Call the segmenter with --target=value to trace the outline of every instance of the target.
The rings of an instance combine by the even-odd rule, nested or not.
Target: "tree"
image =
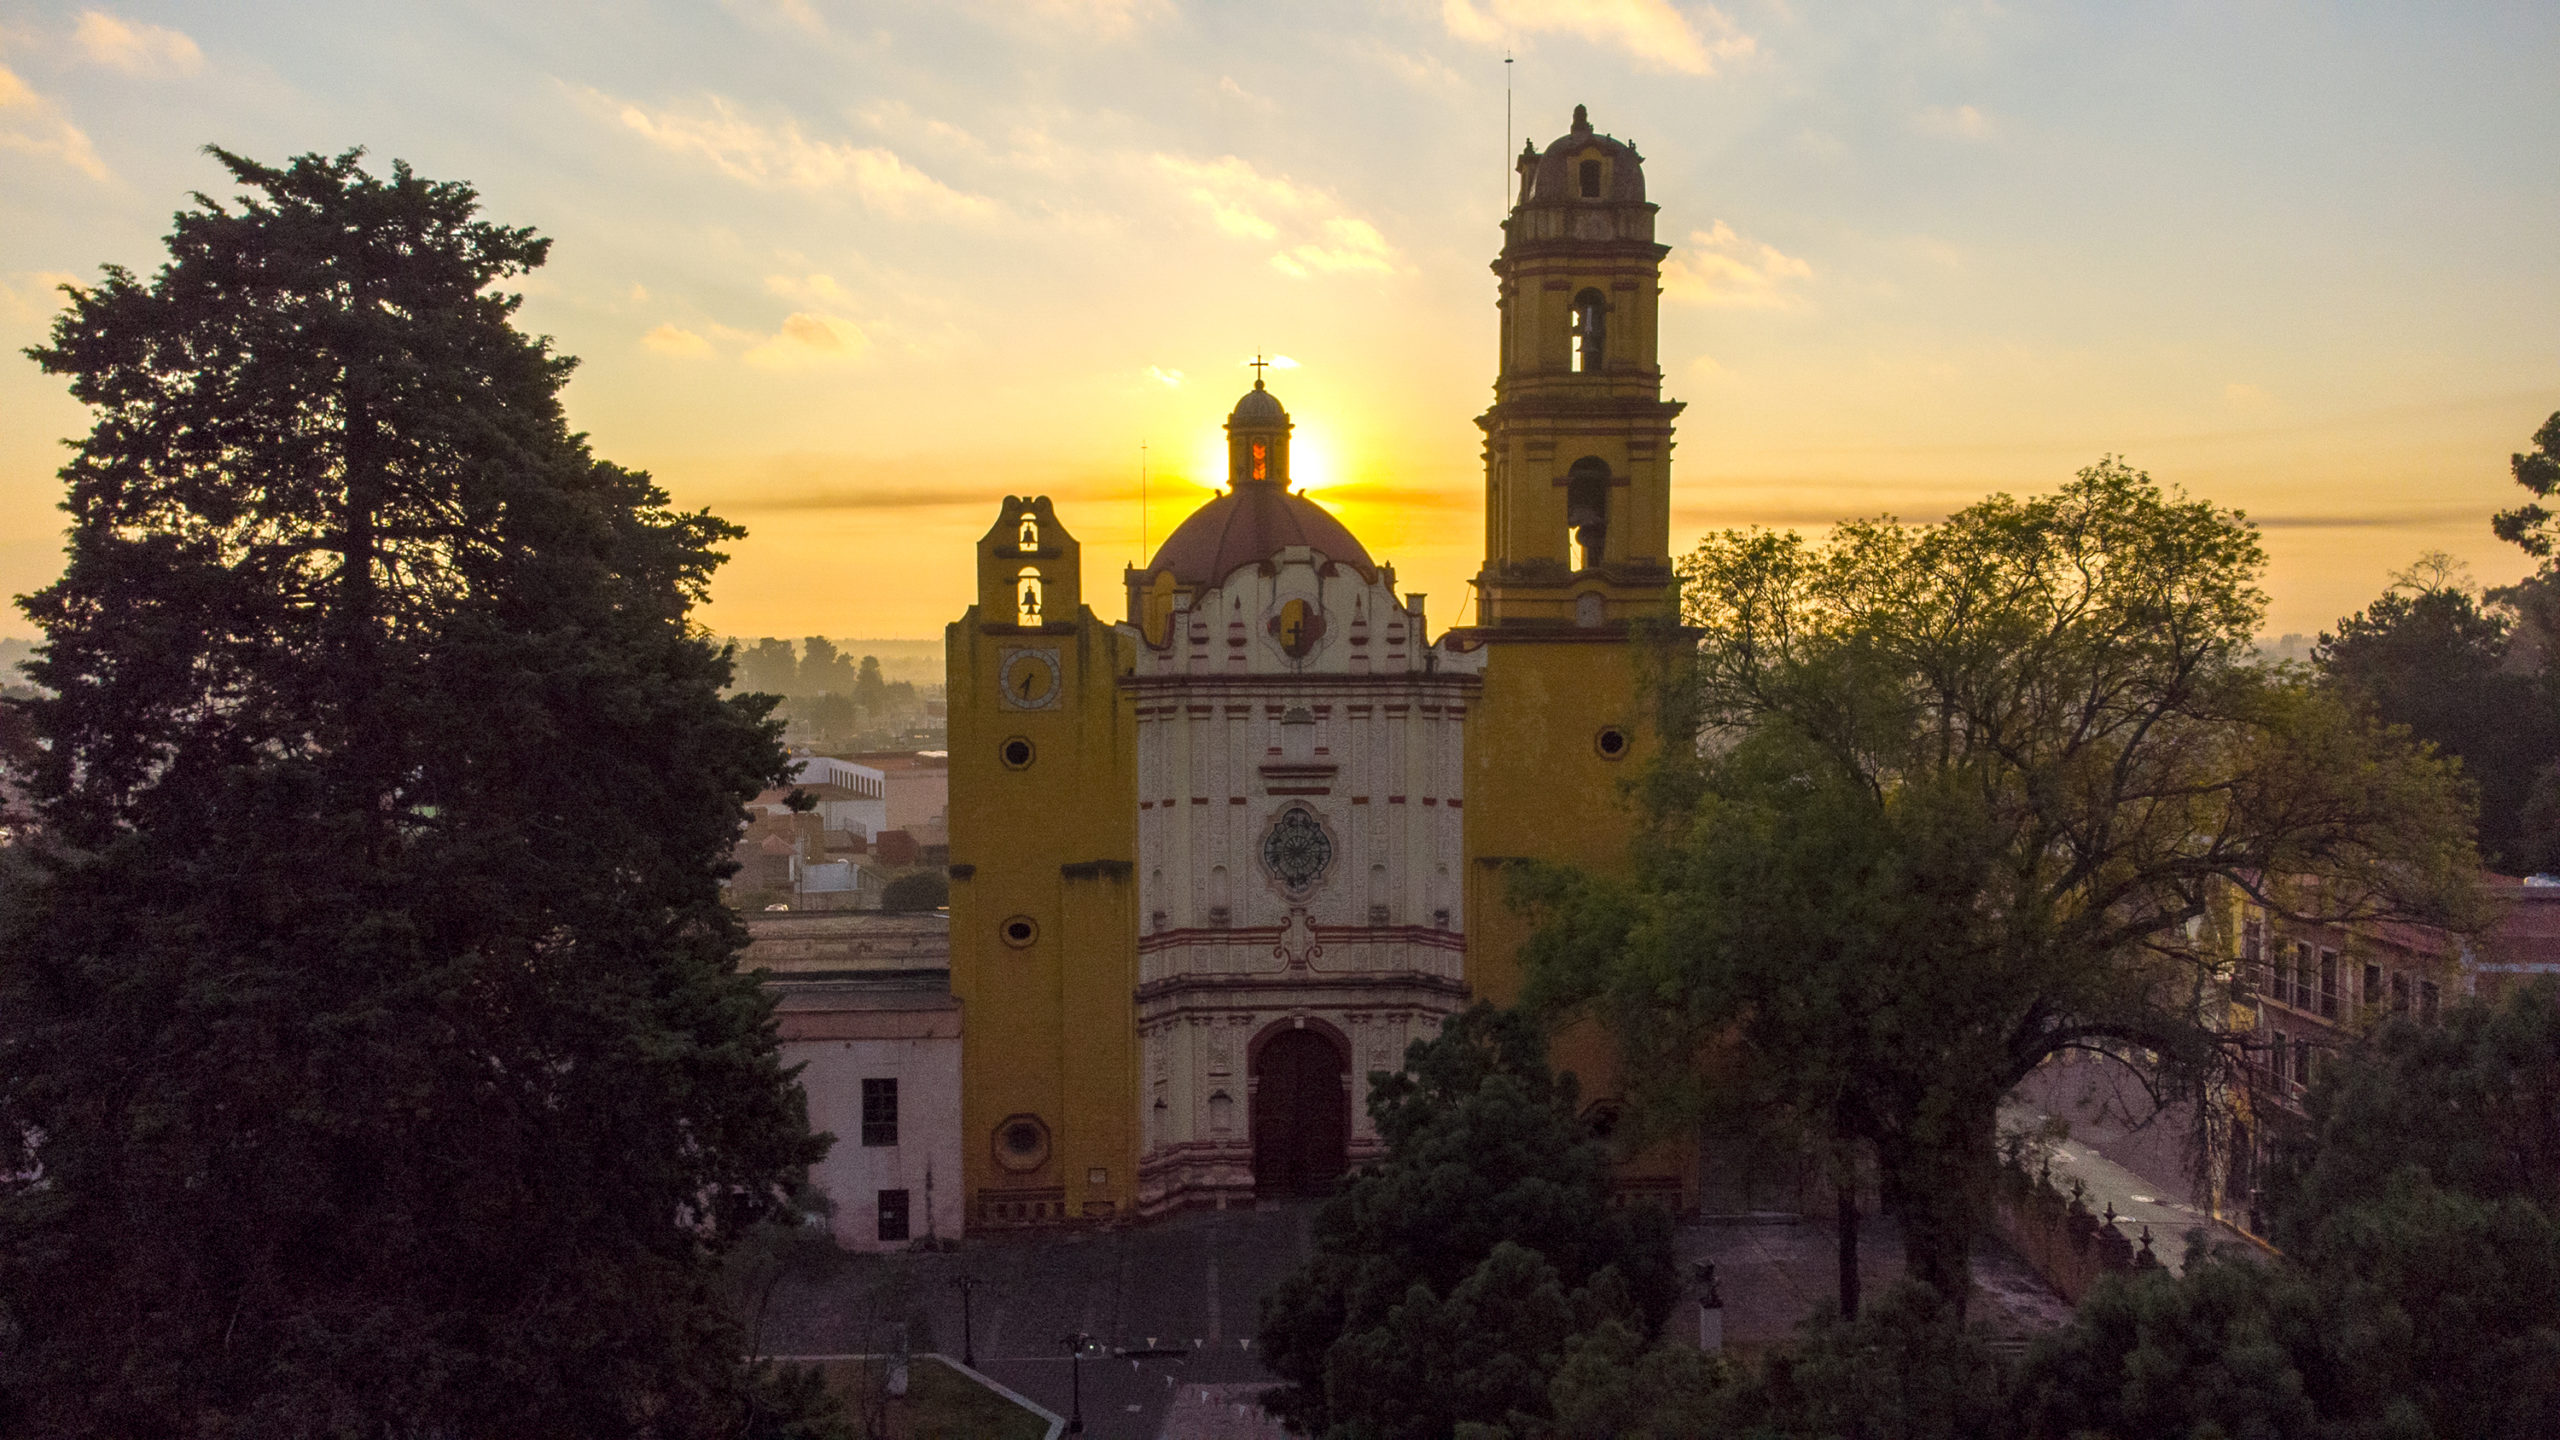
[[[1300,1433],[1341,1437],[1444,1437],[1463,1424],[1504,1425],[1545,1413],[1547,1386],[1573,1337],[1612,1323],[1649,1338],[1678,1293],[1667,1217],[1653,1207],[1611,1207],[1608,1149],[1579,1118],[1574,1081],[1547,1071],[1542,1031],[1523,1017],[1480,1005],[1448,1021],[1439,1037],[1410,1046],[1402,1073],[1373,1073],[1370,1111],[1388,1152],[1323,1206],[1314,1225],[1314,1255],[1264,1300],[1260,1338],[1265,1364],[1287,1383],[1265,1396],[1265,1405]]]
[[[2480,844],[2490,862],[2521,871],[2545,862],[2547,843],[2526,816],[2537,778],[2560,756],[2560,710],[2555,710],[2548,679],[2515,663],[2513,620],[2464,584],[2448,557],[2430,556],[2402,575],[2382,597],[2319,638],[2314,661],[2329,679],[2374,715],[2461,760],[2464,775],[2478,791]]]
[[[790,695],[795,691],[798,663],[790,641],[764,636],[736,656],[737,689],[776,696]]]
[[[2459,919],[2477,872],[2463,794],[2447,766],[2385,733],[2318,688],[2253,663],[2262,553],[2242,516],[2162,493],[2146,476],[2107,460],[2048,498],[1986,500],[1933,527],[1852,521],[1818,547],[1793,534],[1725,533],[1683,562],[1689,622],[1704,633],[1693,661],[1661,682],[1666,743],[1640,791],[1652,817],[1625,884],[1532,873],[1526,891],[1543,925],[1527,956],[1542,1006],[1590,1008],[1620,1037],[1642,1090],[1691,1084],[1711,1043],[1738,1043],[1782,1073],[1812,1111],[1874,1148],[1884,1206],[1900,1220],[1910,1273],[1963,1310],[1970,1239],[1984,1221],[2000,1097],[2058,1050],[2116,1040],[2153,1049],[2170,1081],[2201,1088],[2231,1060],[2219,1010],[2234,948],[2219,928],[2235,892],[2317,924],[2405,914]]]
[[[2438,1027],[2396,1019],[2321,1075],[2307,1097],[2311,1128],[2270,1167],[2271,1203],[2284,1257],[2273,1264],[2253,1254],[2193,1255],[2182,1278],[2161,1272],[2101,1282],[2065,1330],[2032,1350],[2019,1384],[2026,1434],[2037,1437],[2237,1434],[2525,1439],[2546,1434],[2560,1401],[2560,1138],[2552,1132],[2560,1075],[2560,989],[2547,980],[2496,1009],[2474,1001],[2451,1007]]]
[[[807,696],[836,695],[850,697],[854,691],[855,668],[851,660],[841,654],[832,641],[820,636],[804,638],[794,694]]]
[[[748,797],[785,775],[762,698],[721,698],[728,662],[688,621],[735,527],[673,509],[647,477],[593,458],[559,405],[571,362],[511,325],[517,300],[489,288],[543,262],[547,241],[481,220],[470,188],[310,154],[275,168],[214,150],[245,194],[178,214],[167,264],[147,282],[117,267],[71,298],[35,359],[97,413],[65,470],[71,543],[62,579],[21,603],[46,636],[27,713],[42,747],[24,776],[39,823],[0,940],[0,1427],[20,1435],[738,1434],[758,1390],[717,1287],[717,1257],[823,1153],[777,1055],[768,999],[734,965],[745,936],[717,888]]]
[[[2493,532],[2543,562],[2547,574],[2555,545],[2551,527],[2555,514],[2539,502],[2560,490],[2560,412],[2555,412],[2533,436],[2534,450],[2511,457],[2511,472],[2516,483],[2531,492],[2537,500],[2498,514],[2493,521]]]
[[[949,904],[949,884],[947,872],[937,868],[908,871],[889,880],[882,892],[882,909],[891,912],[923,912],[941,909]]]
[[[876,656],[865,655],[862,659],[852,687],[853,700],[868,715],[877,715],[886,700],[887,690],[881,666]]]

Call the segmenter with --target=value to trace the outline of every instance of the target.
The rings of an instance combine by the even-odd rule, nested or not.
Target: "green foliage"
[[[2495,516],[2492,529],[2499,537],[2519,546],[2528,554],[2547,561],[2553,552],[2552,512],[2538,502],[2560,490],[2560,412],[2555,412],[2534,435],[2534,450],[2512,456],[2511,469],[2515,481],[2538,499]]]
[[[765,636],[736,655],[736,681],[738,689],[745,692],[781,696],[789,694],[796,688],[798,662],[791,641]]]
[[[850,697],[854,691],[857,672],[853,661],[841,653],[830,639],[811,635],[803,640],[794,694],[811,695],[835,694]]]
[[[2456,1004],[2430,1025],[2395,1016],[2317,1084],[2306,1099],[2310,1130],[2301,1139],[2276,1151],[2265,1178],[2265,1203],[2272,1233],[2290,1251],[2318,1251],[2326,1231],[2352,1206],[2379,1198],[2403,1170],[2415,1169],[2427,1182],[2484,1200],[2520,1199],[2560,1218],[2560,984],[2547,979],[2520,989],[2504,1005]]]
[[[2130,1440],[2200,1434],[2521,1440],[2545,1434],[2560,1405],[2560,1224],[2555,1222],[2553,1084],[2560,1079],[2560,989],[2546,980],[2496,1010],[2473,1002],[2451,1008],[2439,1027],[2393,1022],[2363,1050],[2347,1052],[2311,1089],[2312,1131],[2271,1173],[2273,1215],[2288,1248],[2275,1264],[2245,1253],[2195,1257],[2181,1279],[2158,1273],[2104,1281],[2082,1304],[2072,1326],[2032,1350],[2019,1385],[2027,1435],[2060,1439],[2091,1431]]]
[[[734,1434],[749,1410],[739,1331],[719,1297],[717,1256],[823,1152],[777,1059],[767,999],[733,964],[745,937],[717,889],[746,799],[784,774],[763,701],[720,698],[728,661],[688,623],[733,526],[674,510],[647,477],[596,460],[566,426],[558,396],[571,364],[510,324],[516,301],[487,287],[541,263],[547,241],[479,220],[469,188],[312,155],[275,168],[215,152],[247,195],[179,214],[166,267],[147,282],[117,268],[73,298],[36,358],[97,415],[64,471],[71,545],[63,579],[22,603],[45,633],[26,785],[42,830],[0,930],[0,1410],[21,1435]]]
[[[943,908],[949,904],[949,884],[947,872],[938,868],[911,871],[892,878],[882,891],[882,909],[891,912],[925,912]]]
[[[2325,675],[2370,712],[2461,760],[2464,775],[2479,792],[2479,842],[2488,859],[2512,870],[2532,869],[2553,858],[2546,824],[2531,824],[2527,811],[2537,782],[2560,756],[2560,707],[2555,707],[2549,677],[2513,665],[2514,623],[2442,571],[2430,577],[2411,577],[2320,639],[2315,660]]]
[[[1389,1152],[1358,1175],[1317,1215],[1312,1258],[1265,1299],[1259,1342],[1266,1365],[1286,1381],[1265,1403],[1300,1433],[1345,1437],[1440,1437],[1463,1422],[1497,1425],[1544,1413],[1546,1388],[1574,1337],[1613,1323],[1645,1336],[1657,1329],[1677,1293],[1668,1219],[1652,1207],[1615,1208],[1610,1204],[1609,1152],[1579,1118],[1575,1083],[1546,1069],[1544,1034],[1522,1016],[1480,1005],[1450,1020],[1439,1037],[1410,1046],[1402,1073],[1373,1075],[1370,1110]]]
[[[2276,908],[2329,924],[2399,913],[2459,919],[2477,873],[2462,791],[2446,766],[2387,734],[2322,689],[2253,662],[2262,551],[2240,515],[2171,495],[2111,460],[2045,498],[1993,497],[1932,527],[1853,521],[1818,546],[1794,534],[1725,533],[1682,562],[1689,621],[1704,633],[1692,665],[1662,678],[1662,727],[1675,736],[1641,786],[1654,821],[1625,884],[1532,871],[1520,893],[1543,923],[1527,955],[1536,1004],[1591,1009],[1622,1039],[1640,1084],[1676,1093],[1712,1044],[1740,1044],[1762,1087],[1792,1102],[1818,1133],[1873,1144],[1885,1206],[1900,1219],[1912,1274],[1962,1306],[1969,1238],[1983,1221],[1998,1098],[2050,1053],[2104,1037],[2153,1049],[2172,1084],[2204,1084],[2222,1062],[2217,1010],[2230,944],[2207,928],[2222,895],[2288,876]]]

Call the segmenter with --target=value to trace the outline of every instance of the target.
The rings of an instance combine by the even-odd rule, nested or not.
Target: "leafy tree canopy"
[[[2523,663],[2516,651],[2516,622],[2510,610],[2485,598],[2462,581],[2460,567],[2445,556],[2434,554],[2397,578],[2390,591],[2319,639],[2314,661],[2328,678],[2374,715],[2457,758],[2479,798],[2479,842],[2488,861],[2512,870],[2530,870],[2553,858],[2548,822],[2537,822],[2533,802],[2536,786],[2560,756],[2560,712],[2549,675]]]
[[[310,154],[279,168],[213,151],[244,193],[178,215],[166,265],[147,281],[116,267],[71,300],[35,359],[96,413],[65,471],[70,544],[63,578],[21,603],[44,632],[25,783],[40,827],[0,928],[0,1425],[25,1435],[735,1434],[751,1411],[739,1333],[716,1294],[717,1255],[822,1153],[776,1053],[767,1000],[733,965],[744,936],[717,892],[745,799],[784,774],[763,701],[720,698],[728,663],[688,622],[733,526],[673,509],[647,477],[595,459],[566,425],[558,397],[571,363],[511,324],[517,301],[489,287],[541,264],[548,242],[480,219],[470,188]]]
[[[2493,530],[2499,537],[2517,545],[2528,554],[2547,561],[2553,555],[2552,511],[2538,502],[2560,491],[2560,412],[2555,412],[2533,436],[2534,449],[2513,455],[2510,468],[2515,482],[2538,498],[2494,517]]]
[[[2460,918],[2477,869],[2464,794],[2444,763],[2413,750],[2317,687],[2254,663],[2262,553],[2243,516],[2171,494],[2110,460],[2045,498],[1993,497],[1934,526],[1852,521],[1818,545],[1792,533],[1725,533],[1682,562],[1688,621],[1703,633],[1692,664],[1662,678],[1664,746],[1641,791],[1653,818],[1627,884],[1532,872],[1522,893],[1545,921],[1528,957],[1541,1006],[1590,1006],[1628,1046],[1638,1080],[1660,1089],[1692,1082],[1707,1046],[1737,1036],[1826,1122],[1875,1146],[1885,1204],[1900,1218],[1912,1274],[1961,1307],[1969,1285],[1965,1250],[1982,1217],[1999,1097],[2051,1053],[2109,1038],[2149,1047],[2197,1082],[2223,1063],[2217,1008],[2231,943],[2213,929],[2236,888],[2286,913],[2336,924],[2392,913]]]
[[[1411,1045],[1401,1074],[1373,1073],[1370,1110],[1388,1152],[1322,1208],[1315,1223],[1314,1255],[1264,1302],[1260,1344],[1266,1364],[1287,1382],[1264,1402],[1300,1433],[1338,1437],[1445,1437],[1462,1423],[1503,1426],[1518,1414],[1544,1415],[1548,1383],[1574,1336],[1611,1324],[1650,1337],[1677,1294],[1668,1220],[1657,1208],[1611,1206],[1608,1149],[1578,1116],[1575,1082],[1547,1070],[1544,1033],[1518,1014],[1480,1005],[1448,1021],[1439,1037]]]

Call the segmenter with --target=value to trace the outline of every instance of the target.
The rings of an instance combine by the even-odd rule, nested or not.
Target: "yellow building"
[[[1669,554],[1669,461],[1677,403],[1663,400],[1656,348],[1660,260],[1637,152],[1593,130],[1579,106],[1569,135],[1520,157],[1520,189],[1498,261],[1501,347],[1486,430],[1486,544],[1477,625],[1431,638],[1424,610],[1330,513],[1290,488],[1288,413],[1258,379],[1228,417],[1229,487],[1179,526],[1147,567],[1127,572],[1127,621],[1109,625],[1082,604],[1076,546],[1043,498],[1008,498],[978,550],[979,603],[949,630],[953,987],[964,1013],[964,1149],[973,1226],[1098,1219],[1319,1189],[1378,1146],[1365,1115],[1366,1077],[1473,997],[1516,999],[1523,924],[1504,904],[1502,866],[1525,857],[1607,868],[1623,862],[1632,818],[1620,783],[1643,748],[1642,647],[1675,640],[1679,599]],[[1623,1181],[1685,1208],[1696,1192],[1687,1149],[1630,1160]],[[1606,1043],[1588,1030],[1560,1037],[1557,1056],[1603,1109],[1615,1085]]]

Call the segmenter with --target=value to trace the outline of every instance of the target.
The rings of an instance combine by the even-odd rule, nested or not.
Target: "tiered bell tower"
[[[1657,326],[1663,246],[1654,241],[1655,206],[1646,201],[1641,158],[1631,146],[1593,131],[1583,107],[1576,106],[1572,130],[1541,154],[1532,145],[1518,158],[1519,190],[1498,261],[1501,345],[1493,406],[1477,421],[1487,434],[1486,561],[1477,582],[1482,626],[1495,632],[1562,627],[1619,632],[1633,619],[1671,620],[1677,609],[1669,555],[1669,470],[1673,422],[1683,406],[1662,398]]]
[[[1480,620],[1448,643],[1483,655],[1484,680],[1466,744],[1467,980],[1473,995],[1510,1005],[1523,987],[1519,953],[1530,927],[1509,904],[1506,870],[1519,861],[1547,861],[1604,873],[1626,866],[1635,818],[1623,783],[1652,742],[1639,681],[1649,647],[1679,645],[1679,590],[1670,562],[1670,449],[1679,403],[1662,399],[1657,320],[1662,258],[1635,148],[1594,131],[1579,105],[1570,131],[1543,151],[1528,146],[1518,160],[1520,185],[1498,260],[1501,345],[1493,406],[1478,419],[1486,435],[1486,552],[1476,584]],[[1685,1211],[1698,1193],[1695,1147],[1674,1144],[1621,1157],[1619,1185]],[[1587,1022],[1554,1037],[1554,1063],[1577,1073],[1595,1108],[1615,1103],[1618,1064],[1605,1035]]]

